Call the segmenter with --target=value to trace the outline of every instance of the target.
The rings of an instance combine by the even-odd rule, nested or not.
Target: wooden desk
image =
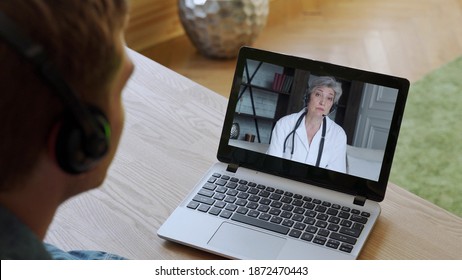
[[[107,179],[102,187],[69,200],[58,211],[45,240],[66,250],[77,249],[103,250],[134,259],[217,259],[217,256],[160,239],[155,232],[216,159],[216,153],[227,102],[225,98],[130,50],[136,69],[124,93],[126,113],[126,124],[118,152],[109,172]],[[360,256],[361,259],[462,259],[462,219],[390,183],[382,208],[382,213]]]

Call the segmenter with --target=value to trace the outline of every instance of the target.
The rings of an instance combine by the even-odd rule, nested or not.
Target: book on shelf
[[[279,73],[275,73],[274,76],[272,87],[273,90],[286,93],[289,93],[293,82],[293,76],[288,75]]]

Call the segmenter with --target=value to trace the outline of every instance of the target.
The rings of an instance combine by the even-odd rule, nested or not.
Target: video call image
[[[374,181],[378,181],[398,93],[398,89],[381,86],[324,74],[321,75],[307,70],[297,69],[247,59],[244,69],[230,136],[229,144],[233,146],[352,175]]]

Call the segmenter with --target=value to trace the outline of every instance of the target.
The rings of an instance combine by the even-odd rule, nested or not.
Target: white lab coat
[[[313,138],[310,146],[305,126],[305,116],[295,133],[294,144],[294,151],[293,155],[291,154],[292,148],[292,135],[288,138],[284,153],[284,142],[287,136],[295,127],[296,123],[299,118],[306,110],[303,110],[298,113],[288,115],[280,119],[276,124],[272,132],[271,141],[267,154],[312,165],[316,165],[322,132],[322,125]],[[326,132],[323,151],[320,163],[320,167],[340,172],[346,173],[346,135],[343,129],[328,117],[326,117]]]

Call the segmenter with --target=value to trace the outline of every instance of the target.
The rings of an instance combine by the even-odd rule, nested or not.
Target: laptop
[[[242,46],[238,56],[228,105],[218,149],[216,162],[156,232],[159,237],[232,259],[357,259],[381,212],[379,202],[384,199],[410,82],[406,79],[275,52]],[[341,86],[342,92],[340,99],[335,101],[335,109],[322,116],[328,119],[327,133],[318,132],[324,140],[324,147],[317,146],[318,136],[313,137],[309,152],[320,154],[320,164],[293,158],[287,155],[296,140],[296,128],[289,127],[277,136],[278,122],[286,116],[302,115],[307,105],[306,97],[310,83],[321,77],[331,77]],[[341,159],[343,168],[331,168],[326,158],[335,156]],[[284,155],[269,152],[271,144],[286,150]],[[340,131],[339,140],[333,141],[333,135],[330,131],[334,126]],[[304,118],[300,117],[299,124],[303,122]]]

